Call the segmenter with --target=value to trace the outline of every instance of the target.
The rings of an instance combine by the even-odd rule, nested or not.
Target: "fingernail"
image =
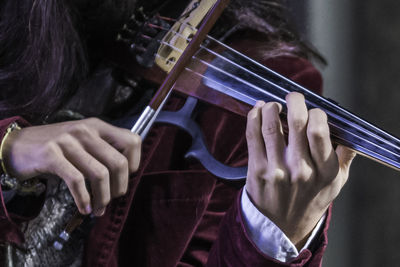
[[[266,103],[263,101],[257,101],[255,105],[255,107],[261,107]]]
[[[105,212],[105,208],[100,208],[98,209],[97,209],[94,211],[94,215],[98,217],[102,216],[102,214],[103,216]]]
[[[90,204],[88,204],[85,209],[86,214],[88,214],[92,213],[92,209]]]

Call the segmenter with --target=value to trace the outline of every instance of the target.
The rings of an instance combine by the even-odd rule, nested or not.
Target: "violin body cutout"
[[[188,97],[184,105],[180,110],[172,112],[173,111],[161,111],[157,117],[154,123],[161,123],[170,124],[178,127],[188,133],[192,138],[192,144],[185,156],[185,158],[193,158],[197,160],[212,174],[222,179],[229,180],[238,180],[245,179],[247,175],[247,166],[239,167],[231,167],[224,164],[215,159],[212,154],[208,151],[203,134],[198,124],[193,120],[192,115],[198,101],[196,98]]]

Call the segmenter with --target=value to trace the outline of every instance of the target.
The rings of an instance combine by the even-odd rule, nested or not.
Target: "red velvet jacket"
[[[140,170],[130,178],[129,190],[125,196],[115,200],[109,205],[105,215],[96,221],[85,247],[84,266],[91,266],[279,266],[320,266],[323,253],[327,244],[327,229],[331,215],[329,213],[324,230],[315,240],[312,251],[307,249],[302,251],[298,257],[290,263],[285,264],[275,261],[259,251],[246,233],[240,209],[240,186],[225,184],[206,171],[197,162],[187,162],[182,158],[190,144],[190,138],[183,132],[172,126],[156,126],[149,133],[143,144],[143,155]],[[200,108],[197,120],[203,131],[210,151],[218,159],[230,165],[237,166],[247,164],[247,151],[245,137],[245,118],[233,114],[217,107]],[[284,57],[266,62],[276,70],[309,88],[319,92],[321,88],[321,78],[318,72],[305,60]],[[3,201],[0,210],[0,241],[19,243],[23,242],[23,236],[13,218],[8,213]],[[167,105],[167,109],[176,110],[183,102],[183,98],[175,96]],[[19,118],[12,118],[0,121],[1,137],[10,122]]]

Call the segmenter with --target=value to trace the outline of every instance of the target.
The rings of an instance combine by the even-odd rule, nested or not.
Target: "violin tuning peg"
[[[144,9],[143,7],[140,7],[136,10],[138,11],[138,15],[142,16],[141,17],[142,22],[143,21],[147,21],[148,20],[148,16],[145,14]]]
[[[137,29],[141,27],[142,27],[143,23],[144,22],[141,22],[135,19],[136,20],[130,20],[126,23],[127,27],[127,28],[132,29]]]
[[[130,39],[125,38],[119,33],[118,32],[116,39],[117,42],[121,42],[126,44],[131,45],[131,43],[132,43]]]
[[[128,27],[125,23],[121,31],[127,35],[128,35],[128,37],[132,38],[136,38],[135,37],[137,33],[137,32]]]
[[[140,45],[135,45],[137,44],[132,43],[130,47],[132,52],[140,53],[144,53],[148,50],[146,48]]]
[[[153,27],[152,27],[148,24],[144,27],[142,32],[147,35],[153,37],[157,35],[158,33],[158,31]]]
[[[155,25],[159,25],[159,20],[160,20],[158,16],[156,16],[152,17],[149,21],[151,23]]]

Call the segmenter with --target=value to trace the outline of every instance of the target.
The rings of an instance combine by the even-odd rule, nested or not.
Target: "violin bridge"
[[[162,40],[161,44],[158,50],[155,62],[160,68],[169,73],[184,51],[197,31],[196,28],[218,0],[193,0],[183,12],[181,18],[175,23]]]

